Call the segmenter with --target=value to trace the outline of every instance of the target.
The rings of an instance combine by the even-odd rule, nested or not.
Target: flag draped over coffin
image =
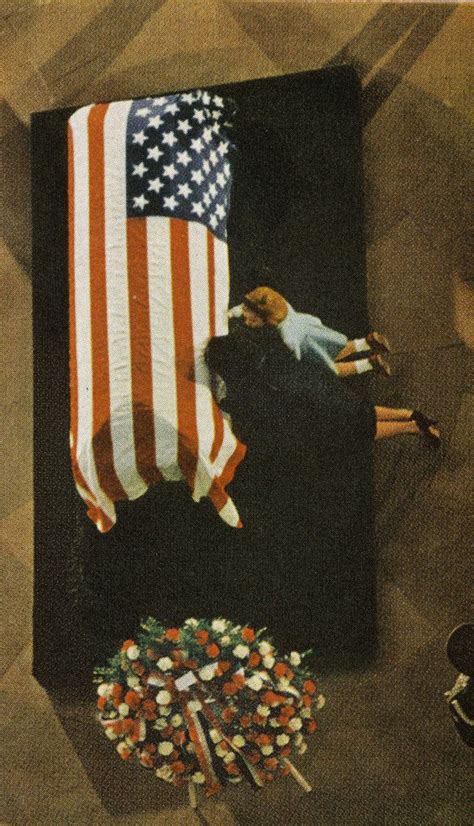
[[[240,526],[238,512],[225,490],[245,452],[213,400],[203,353],[210,336],[227,334],[229,275],[226,229],[231,181],[231,143],[228,131],[232,102],[199,89],[190,93],[82,107],[69,120],[69,213],[71,449],[73,471],[76,487],[88,506],[88,514],[102,532],[109,530],[116,521],[115,501],[140,497],[155,482],[185,480],[196,502],[208,495],[222,518],[232,526]]]

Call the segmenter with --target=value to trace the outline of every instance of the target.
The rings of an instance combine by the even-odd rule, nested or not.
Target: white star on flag
[[[163,168],[163,175],[172,179],[177,175],[179,174],[174,165],[175,164],[171,164],[169,165],[165,165]]]
[[[219,107],[223,107],[224,103],[224,102],[223,98],[217,95],[214,95],[213,99],[213,103],[217,106]]]
[[[165,108],[165,112],[170,113],[174,115],[179,109],[178,105],[174,102],[170,104],[168,104]]]
[[[202,100],[205,106],[209,105],[211,101],[211,98],[208,92],[204,92],[202,96]]]
[[[139,162],[141,163],[137,165],[133,165],[133,170],[132,175],[137,175],[141,178],[143,178],[143,176],[148,170],[148,168],[142,163],[144,162]]]
[[[143,130],[138,133],[133,133],[133,143],[137,143],[143,146],[144,142],[149,139],[148,138],[145,134]]]
[[[186,93],[181,96],[181,99],[185,102],[189,104],[192,104],[195,100],[195,96],[191,93]]]
[[[195,150],[196,152],[200,153],[203,149],[204,147],[202,142],[200,138],[196,138],[198,139],[192,139],[191,142],[191,148]]]
[[[164,197],[163,202],[165,207],[169,209],[173,210],[178,206],[178,202],[175,198],[173,194],[169,197]]]
[[[164,154],[159,148],[158,146],[153,146],[155,147],[151,147],[147,148],[147,158],[153,160],[158,161],[160,157]]]
[[[182,132],[186,135],[188,132],[192,130],[192,126],[189,123],[189,119],[184,119],[186,120],[182,120],[178,121],[178,124],[177,129]]]
[[[192,192],[192,190],[187,183],[183,183],[185,184],[179,184],[178,187],[178,194],[182,195],[183,197],[188,198]]]
[[[210,160],[213,166],[215,166],[218,162],[218,158],[217,153],[213,150],[211,150],[210,155]]]
[[[201,184],[204,179],[204,177],[201,171],[200,170],[194,171],[192,171],[191,175],[191,179],[197,183],[197,184]]]
[[[216,215],[221,219],[223,219],[225,215],[225,209],[223,205],[222,204],[218,204],[216,208]]]
[[[138,110],[137,109],[136,115],[142,117],[146,117],[151,111],[149,108],[145,107]]]
[[[152,127],[156,129],[157,129],[162,125],[163,121],[160,115],[156,115],[148,119],[148,127]]]
[[[215,198],[217,195],[217,188],[215,184],[213,183],[212,182],[209,186],[208,191],[212,198]]]
[[[192,205],[192,212],[196,214],[197,214],[200,218],[204,212],[204,209],[201,203],[202,202],[193,202]]]
[[[148,190],[153,191],[157,193],[162,189],[164,185],[162,181],[161,181],[159,177],[157,177],[157,178],[150,180],[148,186]]]
[[[162,96],[163,97],[154,98],[153,101],[153,105],[157,106],[161,106],[162,105],[166,102],[167,98]]]
[[[209,221],[214,230],[218,223],[218,221],[215,215],[211,215]]]
[[[171,147],[176,143],[177,143],[177,139],[172,131],[165,133],[163,133],[163,144],[168,145]]]
[[[225,154],[229,153],[228,152],[228,146],[229,146],[228,142],[221,141],[218,147],[218,151],[222,158]]]
[[[212,132],[210,128],[205,128],[203,131],[203,138],[206,143],[210,143],[212,139]]]
[[[200,124],[201,123],[205,120],[205,115],[203,111],[198,109],[194,110],[193,118],[197,120]]]
[[[182,165],[186,167],[191,161],[192,159],[188,152],[186,150],[183,152],[178,152],[177,155],[177,162],[182,164]]]
[[[138,197],[134,197],[134,207],[139,208],[140,208],[142,211],[149,202],[149,200],[145,198],[143,194]]]
[[[211,167],[208,159],[205,159],[202,164],[202,167],[206,173],[207,175],[210,171]]]
[[[220,187],[223,188],[225,185],[226,184],[225,177],[222,172],[218,172],[216,176],[216,180]]]

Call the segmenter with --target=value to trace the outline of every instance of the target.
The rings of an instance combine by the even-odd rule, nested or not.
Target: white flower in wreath
[[[105,732],[105,733],[109,740],[113,741],[114,740],[118,739],[118,735],[109,727],[106,727]]]
[[[180,726],[181,725],[183,721],[183,717],[179,714],[174,714],[171,718],[171,725],[176,728]]]
[[[166,706],[170,703],[172,698],[170,692],[164,689],[165,690],[160,690],[156,696],[157,703],[161,706]]]
[[[289,720],[288,727],[293,731],[299,731],[302,727],[302,720],[298,717],[294,717]]]
[[[123,741],[118,744],[116,748],[118,753],[121,755],[125,752],[127,752],[130,750],[128,745],[124,742]]]
[[[301,745],[304,739],[302,734],[301,733],[297,733],[294,737],[294,744],[297,746]]]
[[[138,676],[134,675],[127,677],[127,683],[128,687],[132,688],[136,688],[140,686],[140,680]]]
[[[307,748],[307,744],[308,743],[304,742],[299,746],[298,750],[298,754],[302,755],[306,752]]]
[[[294,651],[293,650],[290,654],[289,661],[290,659],[290,664],[294,666],[299,666],[301,663],[301,656],[298,652]]]
[[[264,704],[259,704],[257,708],[257,713],[263,717],[268,717],[270,714],[270,707]]]
[[[170,705],[160,705],[159,707],[159,711],[162,716],[166,716],[170,714],[172,710]]]
[[[290,685],[290,681],[285,677],[283,677],[278,680],[278,688],[283,691],[285,691]]]
[[[283,733],[279,735],[277,735],[276,741],[277,745],[282,746],[284,746],[288,744],[290,739],[288,735],[287,735]]]
[[[166,741],[161,742],[158,747],[158,750],[161,755],[166,756],[170,755],[174,748],[174,746],[172,742],[168,741],[164,740]]]
[[[224,763],[229,763],[233,762],[236,756],[234,752],[229,750],[223,759],[224,761]]]
[[[281,727],[281,723],[279,722],[277,718],[272,718],[270,721],[270,725],[271,727],[276,728]]]
[[[104,682],[99,685],[97,689],[97,694],[102,697],[106,697],[110,695],[112,688],[112,684],[106,683]]]
[[[128,647],[127,652],[127,657],[131,660],[137,660],[140,654],[140,650],[138,646],[136,645],[132,645]]]
[[[127,703],[121,703],[118,707],[118,711],[120,716],[123,717],[127,717],[129,713],[129,707]]]
[[[193,743],[191,742],[186,745],[186,750],[189,754],[193,754],[195,751],[195,747]]]
[[[130,736],[126,736],[124,740],[128,747],[132,749],[135,748],[135,744],[133,740],[132,740]]]
[[[194,783],[199,784],[203,784],[205,781],[205,777],[203,773],[201,772],[196,772],[192,775],[192,779]]]
[[[222,619],[217,619],[213,620],[211,625],[212,629],[218,633],[224,633],[227,627],[227,623],[226,620]]]
[[[275,663],[275,659],[272,655],[267,655],[263,657],[263,664],[266,668],[271,669]]]
[[[202,680],[207,681],[212,680],[215,675],[216,670],[214,664],[210,664],[203,667],[199,670],[199,675]]]
[[[274,750],[272,745],[265,745],[261,747],[261,752],[264,756],[268,756],[272,754]]]
[[[245,739],[242,735],[238,734],[232,738],[232,744],[237,748],[242,748],[245,744],[246,743]]]
[[[190,617],[192,618],[188,618],[185,622],[184,625],[192,628],[196,628],[198,625],[199,624],[197,619]]]
[[[221,758],[225,757],[227,753],[227,750],[222,747],[221,745],[217,745],[215,748],[216,755]]]
[[[304,719],[306,719],[311,718],[312,714],[311,709],[307,707],[305,707],[299,712],[301,717]]]
[[[155,773],[157,777],[167,782],[172,782],[174,775],[173,771],[170,766],[165,765],[158,768]]]
[[[263,683],[262,679],[257,675],[254,675],[246,680],[246,685],[253,690],[257,692],[261,690]]]
[[[227,782],[229,782],[235,784],[239,783],[243,780],[242,776],[233,776],[235,777],[230,777],[226,778]]]
[[[168,721],[162,717],[156,720],[153,726],[154,729],[160,731],[167,727],[168,723]]]
[[[158,660],[157,664],[160,669],[160,670],[165,671],[172,669],[173,663],[170,657],[162,657]]]
[[[325,706],[326,702],[326,698],[323,694],[319,694],[316,701],[316,707],[319,711],[321,709]]]
[[[191,712],[197,712],[201,710],[202,710],[202,703],[198,700],[192,700],[188,703],[188,707]]]
[[[262,641],[259,645],[259,649],[258,647],[259,653],[263,656],[265,656],[273,651],[273,647],[266,641]]]
[[[230,644],[231,642],[231,637],[227,634],[221,637],[221,645],[226,646]]]
[[[243,659],[247,657],[250,652],[249,647],[241,644],[238,644],[233,650],[233,655],[239,659]]]
[[[222,738],[222,737],[218,730],[214,728],[209,729],[209,735],[211,740],[214,744],[219,743],[221,742]]]

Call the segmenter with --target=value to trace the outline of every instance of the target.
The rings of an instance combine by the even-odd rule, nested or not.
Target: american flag
[[[137,498],[156,482],[185,480],[196,502],[208,495],[224,521],[240,527],[239,514],[225,490],[245,452],[213,400],[203,353],[210,336],[227,334],[229,271],[226,227],[230,197],[232,144],[229,134],[233,103],[203,89],[189,93],[87,106],[76,111],[69,120],[68,136],[71,434],[71,455],[75,485],[88,506],[88,514],[102,532],[110,529],[116,521],[115,501]]]

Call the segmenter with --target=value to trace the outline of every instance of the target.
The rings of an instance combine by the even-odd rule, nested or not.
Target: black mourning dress
[[[370,634],[366,627],[373,619],[374,581],[372,520],[372,446],[375,428],[375,411],[328,368],[313,362],[297,361],[276,332],[268,328],[250,329],[237,322],[228,336],[211,339],[206,355],[209,368],[224,379],[227,394],[221,405],[231,416],[234,431],[249,449],[229,490],[245,524],[241,541],[243,567],[248,569],[247,582],[251,581],[249,610],[271,629],[284,645],[314,648],[316,654],[330,659],[346,652],[349,658],[368,652]]]

